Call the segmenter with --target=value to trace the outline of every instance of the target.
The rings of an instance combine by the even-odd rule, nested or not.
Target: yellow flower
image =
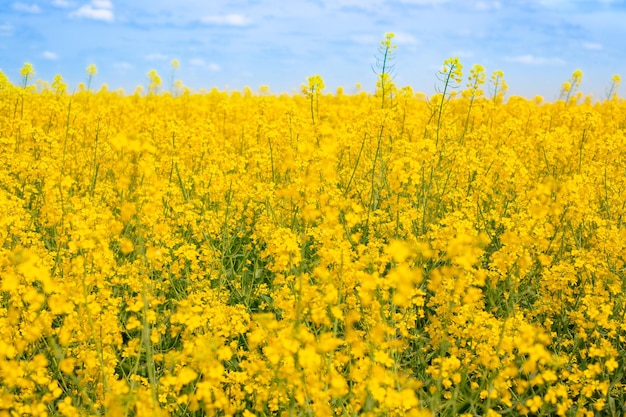
[[[121,239],[120,244],[120,250],[122,254],[127,255],[133,252],[134,250],[134,246],[133,242],[129,239],[125,237]]]
[[[542,398],[540,396],[536,395],[535,396],[525,402],[525,405],[529,408],[531,412],[536,413],[537,413],[543,404]]]
[[[178,382],[182,385],[184,385],[188,384],[197,379],[198,375],[198,373],[194,371],[194,370],[188,367],[183,367],[179,372],[177,376],[177,378]]]
[[[73,374],[76,361],[74,358],[65,358],[59,362],[59,370],[64,373],[69,375]]]
[[[605,366],[608,372],[612,372],[619,367],[619,363],[613,358],[611,357],[605,362]]]

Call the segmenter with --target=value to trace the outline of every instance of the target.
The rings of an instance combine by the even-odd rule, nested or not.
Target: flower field
[[[464,78],[459,60],[447,60],[440,74],[441,92],[431,98],[394,85],[384,56],[391,44],[384,43],[376,93],[326,93],[321,76],[309,77],[300,94],[277,95],[264,88],[257,92],[160,92],[158,75],[152,72],[147,94],[129,94],[84,88],[69,94],[60,76],[51,84],[29,84],[32,68],[25,68],[23,86],[0,80],[0,416],[154,416],[158,415],[291,416],[371,415],[446,416],[549,415],[569,416],[620,415],[626,413],[626,387],[623,383],[626,340],[626,103],[615,94],[604,100],[585,100],[576,90],[583,74],[577,71],[563,87],[563,98],[553,102],[504,96],[506,84],[500,71],[489,79],[478,65]]]

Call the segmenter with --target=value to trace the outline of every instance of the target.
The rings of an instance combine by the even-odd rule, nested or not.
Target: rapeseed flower
[[[67,415],[186,415],[190,413],[236,415],[303,414],[332,415],[505,415],[515,413],[562,415],[617,412],[626,399],[620,379],[626,328],[622,284],[626,274],[624,212],[625,169],[624,102],[615,94],[620,78],[612,79],[614,90],[604,102],[576,100],[583,73],[574,71],[562,103],[505,96],[508,87],[500,70],[486,78],[486,69],[476,64],[465,80],[459,59],[445,60],[440,93],[431,98],[393,84],[394,37],[389,33],[381,44],[376,93],[325,93],[321,76],[310,76],[301,95],[274,95],[269,88],[228,93],[216,89],[199,94],[173,86],[174,61],[169,93],[160,93],[161,79],[154,70],[148,74],[147,96],[86,88],[70,97],[62,77],[56,77],[49,92],[43,83],[31,86],[35,70],[25,64],[20,88],[0,76],[0,106],[13,109],[19,97],[20,111],[1,112],[0,243],[0,413]]]

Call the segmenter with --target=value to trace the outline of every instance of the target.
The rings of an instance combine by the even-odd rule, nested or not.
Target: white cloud
[[[396,34],[395,32],[395,36],[393,39],[398,45],[402,45],[415,46],[420,44],[419,40],[412,35],[408,33],[401,32],[397,32]]]
[[[372,45],[377,46],[380,42],[382,40],[372,35],[354,35],[349,38],[354,42],[360,45]]]
[[[14,29],[12,25],[8,24],[4,23],[6,24],[0,24],[0,36],[5,37],[13,36],[13,29]]]
[[[58,53],[57,55],[56,53],[49,51],[45,51],[42,53],[42,57],[47,60],[55,60],[59,59]]]
[[[482,11],[497,10],[501,8],[502,6],[501,2],[496,0],[497,1],[478,1],[474,4],[474,8],[477,10]]]
[[[189,60],[190,65],[197,67],[201,67],[206,68],[211,71],[216,72],[221,70],[221,68],[218,64],[214,63],[209,63],[207,64],[205,60],[201,58],[193,58]]]
[[[565,63],[564,59],[558,58],[549,58],[537,56],[530,54],[523,54],[525,55],[520,55],[508,57],[505,58],[506,61],[512,62],[529,65],[561,65]]]
[[[360,9],[363,11],[377,12],[382,11],[388,0],[323,0],[325,7],[331,9],[339,9],[343,8]],[[397,3],[401,4],[419,6],[435,6],[447,3],[451,0],[396,0]]]
[[[109,0],[92,0],[92,5],[97,8],[108,9],[112,9],[113,7],[113,5],[111,1]]]
[[[227,14],[225,15],[214,15],[206,16],[200,19],[202,23],[214,25],[235,26],[248,26],[251,22],[248,18],[243,15],[239,14]]]
[[[109,22],[114,20],[114,16],[112,10],[94,8],[90,5],[86,5],[81,7],[70,15],[73,17],[85,18],[89,19],[105,21]]]
[[[432,6],[446,3],[450,0],[400,0],[399,2],[401,3],[415,5],[417,5]]]
[[[596,6],[605,6],[618,5],[624,0],[530,0],[529,3],[535,3],[542,7],[551,8],[556,8],[561,9],[565,7],[570,8]]]
[[[122,61],[113,63],[114,68],[123,72],[130,70],[134,68],[134,65],[131,64],[127,62]]]
[[[153,54],[149,54],[144,57],[146,60],[153,61],[163,61],[168,59],[168,56],[160,53],[151,53]]]
[[[92,0],[91,4],[84,5],[75,11],[70,14],[70,17],[84,18],[88,19],[97,20],[108,22],[112,22],[114,20],[113,5],[110,0]]]
[[[535,0],[535,3],[539,4],[540,6],[549,7],[554,6],[558,6],[563,5],[564,1],[560,0]]]
[[[27,13],[36,14],[41,13],[41,8],[36,4],[27,4],[19,2],[16,2],[12,4],[12,6],[13,10],[22,12]]]
[[[593,42],[583,42],[582,45],[583,48],[589,50],[601,50],[603,49],[603,45],[601,43]]]
[[[386,0],[331,0],[329,1],[325,1],[325,6],[329,8],[335,9],[342,8],[355,8],[370,11],[380,10]]]
[[[68,8],[72,5],[71,4],[69,1],[65,0],[53,0],[52,3],[53,6],[60,8]]]

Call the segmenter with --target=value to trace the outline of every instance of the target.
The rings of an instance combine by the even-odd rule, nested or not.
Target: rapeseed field
[[[319,74],[304,80],[301,93],[276,95],[269,90],[191,92],[179,82],[165,89],[157,72],[150,71],[148,87],[133,94],[90,88],[96,67],[87,68],[88,83],[72,93],[59,75],[50,83],[34,81],[34,67],[26,64],[19,85],[0,78],[0,416],[271,416],[476,416],[549,415],[567,416],[622,415],[626,412],[624,374],[626,327],[626,102],[617,95],[618,75],[607,98],[586,99],[580,91],[583,74],[578,70],[563,84],[561,98],[553,102],[506,96],[505,74],[476,65],[466,72],[458,58],[447,59],[438,75],[439,93],[431,97],[394,85],[393,38],[391,34],[380,44],[376,92],[328,93]]]

